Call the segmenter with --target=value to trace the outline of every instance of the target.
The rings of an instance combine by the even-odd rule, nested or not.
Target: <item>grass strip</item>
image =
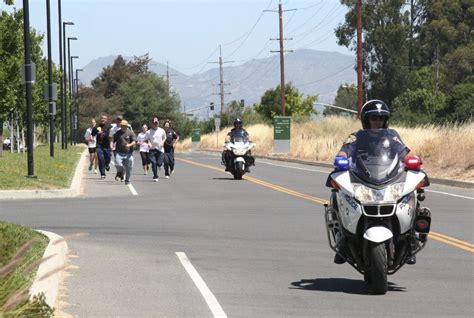
[[[55,156],[50,158],[49,145],[39,145],[34,152],[34,173],[37,178],[27,178],[27,153],[15,153],[5,152],[0,159],[0,190],[44,189],[49,189],[68,188],[71,183],[77,163],[84,148],[80,146],[69,146],[67,150],[62,150],[57,144],[55,147]]]
[[[29,300],[28,291],[34,280],[39,265],[49,241],[47,237],[37,232],[23,226],[0,221],[0,317],[16,317],[21,316],[50,317],[54,311],[45,303],[43,294],[32,301]]]

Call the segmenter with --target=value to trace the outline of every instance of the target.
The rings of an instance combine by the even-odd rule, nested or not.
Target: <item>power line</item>
[[[176,69],[185,70],[194,69],[202,65],[202,64],[206,65],[207,61],[214,55],[219,48],[220,47],[216,47],[207,57],[197,64],[193,66],[189,67],[181,67],[173,66],[172,64],[172,67]]]
[[[307,86],[324,80],[336,75],[354,66],[354,64],[350,63],[352,64],[348,65],[341,69],[335,72],[324,77],[318,79],[311,82],[309,82],[297,85],[299,87]]]
[[[331,19],[339,13],[339,11],[344,10],[338,5],[340,4],[336,4],[327,14],[326,16],[319,21],[316,25],[312,27],[308,30],[304,32],[302,32],[298,34],[293,35],[293,37],[298,38],[295,42],[299,42],[306,38],[308,35],[312,34],[322,26],[324,26],[324,23],[329,19]]]
[[[292,33],[300,29],[312,20],[319,12],[319,8],[317,9],[316,9],[314,13],[304,22],[300,25],[294,29],[289,31],[289,33]],[[303,8],[300,10],[304,10],[311,7],[316,6],[322,6],[320,5],[324,2],[319,2],[319,3],[309,7]]]

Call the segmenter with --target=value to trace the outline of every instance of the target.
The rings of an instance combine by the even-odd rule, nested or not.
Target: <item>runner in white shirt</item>
[[[141,156],[144,173],[146,176],[149,170],[150,161],[149,156],[149,145],[148,141],[145,141],[146,135],[148,128],[146,124],[145,123],[142,127],[142,132],[138,134],[137,139],[137,141],[140,147],[140,156]]]
[[[88,128],[85,133],[84,137],[88,144],[88,149],[90,156],[90,161],[89,170],[90,172],[94,166],[94,174],[97,174],[98,160],[98,158],[96,150],[96,136],[92,136],[92,129],[96,126],[96,122],[94,118],[92,118],[91,121],[91,127]]]
[[[149,158],[152,166],[153,176],[153,181],[158,183],[158,169],[162,170],[160,169],[163,163],[164,151],[164,143],[166,139],[166,134],[164,129],[158,127],[159,121],[157,117],[154,117],[152,121],[152,128],[147,131],[145,138],[149,145]]]

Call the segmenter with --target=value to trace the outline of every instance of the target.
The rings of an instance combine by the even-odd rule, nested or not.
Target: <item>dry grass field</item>
[[[405,144],[411,149],[411,153],[421,155],[424,161],[424,168],[431,177],[455,179],[474,182],[474,122],[463,125],[436,126],[432,125],[409,128],[391,126],[399,132]],[[330,117],[323,120],[304,123],[292,123],[292,133],[291,152],[287,157],[311,161],[331,162],[343,143],[350,133],[360,129],[360,122],[356,119],[344,117]],[[273,128],[265,125],[254,125],[246,127],[256,145],[254,153],[261,155],[267,155],[272,152],[273,138]],[[226,135],[229,129],[223,129],[218,136],[214,134],[202,135],[200,149],[221,149]],[[179,149],[188,151],[191,147],[191,142],[188,138],[180,144]]]

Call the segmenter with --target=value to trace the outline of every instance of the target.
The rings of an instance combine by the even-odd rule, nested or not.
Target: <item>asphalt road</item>
[[[72,257],[63,299],[68,305],[62,310],[74,316],[85,317],[214,317],[224,313],[229,317],[377,317],[419,316],[424,317],[470,317],[474,316],[473,212],[473,190],[433,185],[427,195],[426,205],[432,209],[434,234],[425,249],[419,255],[416,266],[406,266],[390,278],[389,292],[383,296],[370,296],[361,275],[348,265],[334,265],[332,252],[328,246],[321,202],[327,198],[329,191],[324,185],[328,169],[270,161],[259,160],[246,181],[234,181],[231,175],[224,173],[216,154],[178,154],[176,173],[168,180],[161,178],[158,183],[152,183],[150,175],[142,175],[140,163],[137,159],[132,180],[133,189],[113,180],[112,172],[104,181],[87,171],[83,182],[84,194],[74,199],[23,201],[0,201],[0,219],[54,232],[67,237]],[[181,260],[176,252],[184,252],[190,263]],[[185,263],[196,270],[192,278]]]

